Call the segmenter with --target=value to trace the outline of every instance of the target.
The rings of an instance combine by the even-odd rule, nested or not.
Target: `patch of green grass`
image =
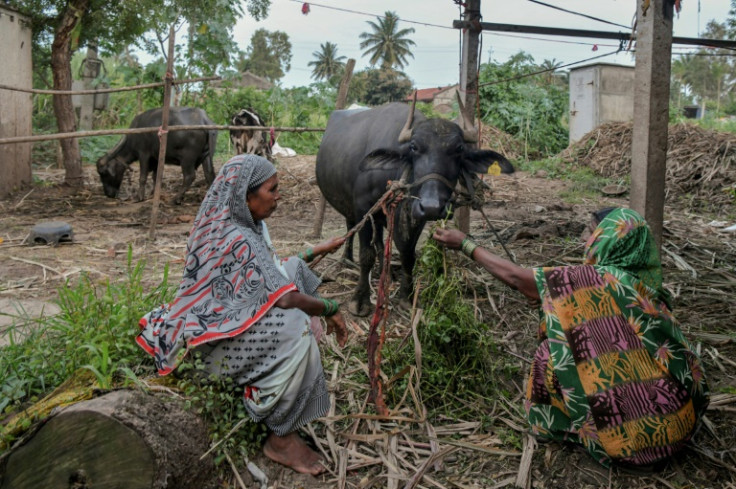
[[[421,388],[424,402],[433,413],[459,417],[467,415],[478,415],[488,409],[486,399],[492,399],[498,395],[497,381],[511,373],[506,371],[488,325],[477,320],[471,302],[465,298],[471,293],[462,272],[463,267],[454,264],[453,260],[462,258],[456,254],[448,254],[433,240],[427,240],[420,252],[415,270],[423,315],[418,330],[422,353],[422,368]],[[395,343],[387,343],[384,352],[384,364],[390,376],[415,362],[413,348],[398,349]],[[393,392],[404,393],[405,386],[398,382]],[[471,403],[466,402],[469,397],[474,397],[475,401]]]
[[[232,377],[207,374],[204,370],[205,366],[197,353],[184,360],[177,370],[180,379],[176,385],[186,396],[185,406],[199,415],[208,424],[212,443],[220,443],[214,453],[216,465],[225,460],[225,454],[239,453],[243,456],[252,455],[262,444],[269,432],[265,424],[253,422],[245,409],[243,398],[243,387],[238,385]]]
[[[132,263],[132,252],[129,248],[126,278],[120,281],[96,284],[87,276],[82,276],[76,285],[67,284],[59,289],[57,303],[61,310],[58,315],[36,319],[20,314],[12,319],[14,323],[6,333],[10,343],[0,349],[0,412],[13,410],[42,396],[58,386],[80,368],[93,372],[100,387],[109,388],[116,384],[124,384],[125,380],[145,372],[153,372],[153,364],[133,340],[139,331],[138,321],[144,314],[169,298],[171,291],[168,281],[168,270],[164,269],[164,277],[158,286],[147,288],[143,283],[144,262]]]
[[[91,372],[99,388],[108,389],[138,383],[139,377],[156,375],[153,361],[134,341],[139,332],[138,321],[143,315],[161,304],[171,300],[174,290],[168,283],[168,271],[166,267],[160,283],[152,288],[143,283],[145,262],[132,263],[132,249],[128,249],[126,277],[120,281],[97,284],[85,275],[74,285],[66,284],[58,290],[60,313],[54,316],[35,319],[21,311],[13,318],[14,324],[6,333],[11,343],[0,349],[0,414],[13,412],[35,402],[81,370]],[[185,395],[185,404],[208,422],[213,442],[228,438],[215,451],[216,462],[222,461],[225,452],[247,454],[259,447],[267,432],[265,425],[252,422],[245,410],[242,398],[243,389],[230,378],[204,375],[202,362],[194,354],[178,367],[176,385]],[[0,444],[8,445],[13,437],[0,433]],[[237,432],[228,437],[229,431],[241,421]]]

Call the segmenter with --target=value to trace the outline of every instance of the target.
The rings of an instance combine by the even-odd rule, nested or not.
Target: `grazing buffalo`
[[[125,135],[115,147],[97,161],[97,170],[100,176],[106,196],[113,198],[117,196],[125,173],[133,161],[140,161],[140,175],[139,188],[135,198],[140,201],[144,199],[147,176],[150,171],[155,181],[160,147],[159,136],[156,132]],[[181,166],[183,175],[182,187],[175,197],[175,203],[180,204],[184,194],[194,181],[197,167],[202,166],[207,183],[211,184],[214,179],[213,155],[216,144],[217,132],[202,130],[187,130],[168,132],[165,163]],[[203,110],[197,108],[181,107],[171,107],[169,114],[169,126],[190,125],[215,125]],[[131,123],[130,128],[160,127],[162,122],[162,108],[149,110],[137,115]]]
[[[258,155],[266,158],[272,161],[272,143],[270,133],[266,130],[236,130],[230,129],[230,138],[235,148],[236,155],[245,153]],[[241,126],[260,126],[265,128],[260,116],[250,107],[240,111],[232,117],[231,124]]]
[[[332,112],[317,155],[316,174],[318,186],[328,202],[346,218],[347,229],[353,228],[386,191],[388,181],[404,177],[412,186],[409,197],[399,202],[394,221],[394,241],[400,256],[403,273],[399,297],[405,304],[413,289],[413,269],[415,262],[415,247],[426,221],[445,218],[458,180],[463,184],[472,182],[477,172],[487,172],[490,165],[497,162],[502,173],[512,173],[515,169],[505,157],[493,151],[475,149],[468,144],[477,141],[476,132],[463,115],[462,126],[440,118],[428,119],[404,103],[393,103],[373,109],[355,111],[347,110]],[[381,246],[386,218],[381,212],[359,232],[360,252],[360,279],[348,309],[361,317],[370,313],[369,275]],[[352,242],[347,242],[345,257],[352,260]]]

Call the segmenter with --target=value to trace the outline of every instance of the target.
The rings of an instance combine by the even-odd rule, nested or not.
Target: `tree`
[[[389,67],[385,67],[380,69],[366,69],[355,74],[352,81],[350,90],[351,98],[368,105],[379,105],[390,102],[398,101],[402,101],[411,93],[413,84],[409,78],[402,72],[397,71]]]
[[[734,66],[729,63],[728,59],[732,53],[725,49],[701,48],[696,52],[681,55],[673,61],[672,70],[672,77],[687,93],[691,93],[699,99],[701,105],[704,109],[707,101],[714,101],[716,113],[720,112],[723,97],[732,92],[735,78]],[[703,34],[705,38],[716,39],[725,39],[729,34],[727,23],[720,23],[712,20],[707,25]]]
[[[237,64],[239,71],[249,71],[254,74],[265,78],[273,82],[282,78],[290,69],[290,64],[292,56],[290,39],[285,32],[279,31],[271,32],[265,29],[259,29],[252,35],[250,45]]]
[[[144,0],[117,2],[102,0],[10,0],[11,6],[30,17],[33,31],[33,57],[37,80],[48,85],[48,66],[51,70],[52,86],[55,90],[70,90],[72,82],[71,59],[74,52],[89,41],[97,41],[101,50],[109,54],[121,52],[129,44],[143,42],[144,32],[151,31],[156,33],[160,45],[164,39],[160,33],[168,31],[168,26],[179,21],[196,25],[198,37],[207,37],[210,23],[214,24],[230,16],[231,24],[223,23],[220,28],[231,29],[243,12],[240,0]],[[61,140],[62,156],[66,170],[65,183],[73,187],[81,187],[83,183],[82,165],[78,142],[75,138]],[[53,95],[53,106],[59,132],[76,132],[76,118],[70,95]],[[247,0],[247,9],[256,19],[267,14],[270,0]],[[208,46],[217,44],[218,37],[214,39]]]
[[[321,51],[314,51],[313,56],[317,59],[308,63],[308,66],[313,67],[313,69],[311,77],[317,80],[328,80],[342,72],[345,65],[345,56],[337,56],[337,45],[326,41],[325,43],[320,45]]]
[[[414,57],[409,48],[417,44],[406,36],[415,32],[410,28],[398,30],[399,17],[393,12],[387,11],[383,18],[378,17],[377,22],[367,21],[373,32],[364,32],[360,34],[361,43],[360,48],[364,50],[363,56],[370,56],[369,63],[374,66],[380,63],[381,68],[390,68],[397,67],[402,70],[408,63],[406,57]]]
[[[547,83],[543,75],[521,77],[541,70],[532,57],[526,52],[519,52],[503,63],[487,63],[482,65],[479,75],[480,86],[479,93],[481,116],[483,122],[494,126],[524,142],[528,158],[542,157],[557,153],[566,147],[568,142],[568,132],[565,126],[565,116],[568,112],[569,97],[567,87],[559,84]],[[492,83],[502,81],[505,83]]]

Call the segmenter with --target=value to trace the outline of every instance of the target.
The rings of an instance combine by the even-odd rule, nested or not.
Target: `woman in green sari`
[[[708,390],[701,363],[681,331],[672,313],[670,296],[663,287],[661,265],[655,241],[644,219],[633,210],[619,208],[593,218],[595,227],[586,243],[584,265],[578,266],[523,268],[476,245],[458,230],[437,229],[433,237],[448,248],[460,249],[500,280],[521,292],[534,302],[540,302],[540,344],[533,359],[525,403],[528,419],[535,434],[560,441],[570,441],[584,446],[596,460],[605,465],[611,462],[632,466],[647,466],[665,460],[681,449],[692,436],[708,405]]]

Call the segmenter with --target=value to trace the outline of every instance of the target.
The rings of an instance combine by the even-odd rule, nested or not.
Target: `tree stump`
[[[0,489],[46,488],[103,489],[200,489],[212,486],[214,479],[214,466],[210,457],[200,461],[200,456],[208,449],[209,439],[204,422],[195,415],[185,410],[180,402],[130,390],[119,390],[91,400],[80,402],[62,410],[48,419],[42,427],[23,445],[14,449],[7,459],[0,481]]]

